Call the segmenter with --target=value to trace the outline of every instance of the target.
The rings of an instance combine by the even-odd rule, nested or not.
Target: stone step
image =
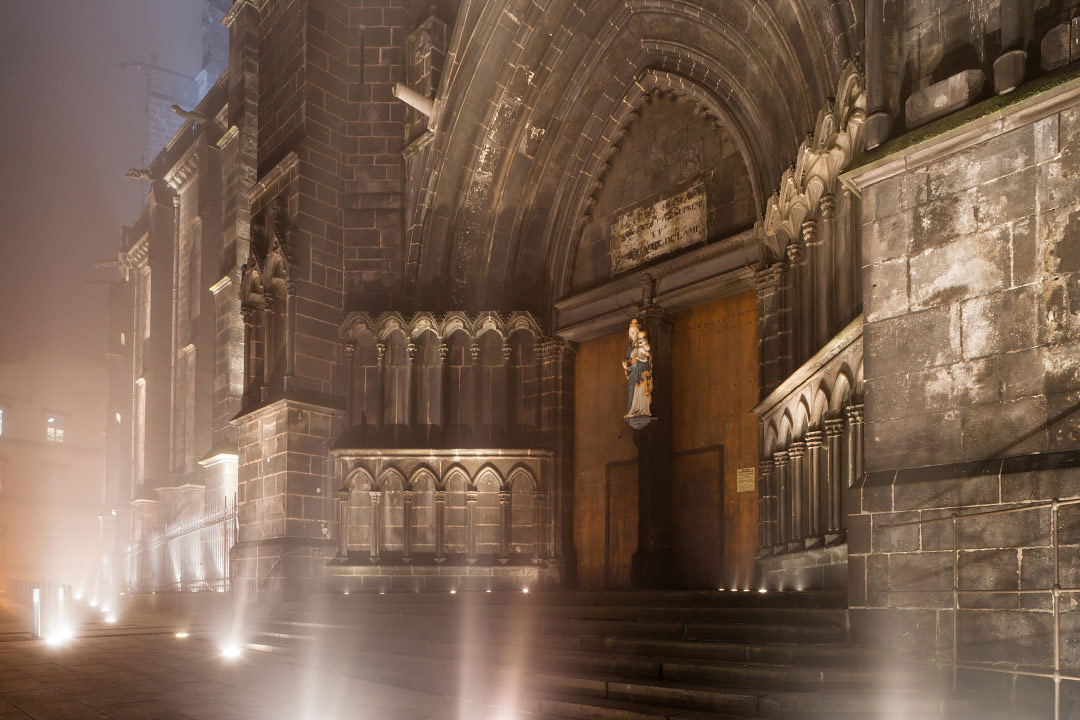
[[[763,608],[774,607],[836,609],[846,609],[846,597],[843,593],[810,591],[798,592],[785,592],[771,591],[767,593],[701,590],[685,591],[570,591],[546,589],[525,594],[520,592],[496,590],[489,593],[470,590],[457,593],[457,598],[469,598],[472,603],[486,607],[506,604],[540,606],[655,607],[750,607]],[[391,603],[400,607],[442,603],[449,592],[389,592],[385,594],[366,592],[336,593],[317,596],[318,601],[326,604]],[[303,607],[311,603],[307,600],[284,603],[283,608]]]
[[[846,611],[837,609],[800,608],[720,607],[712,608],[667,606],[648,607],[620,606],[611,607],[580,605],[518,605],[508,604],[483,606],[484,617],[516,617],[525,614],[535,617],[558,619],[644,621],[660,621],[664,622],[782,624],[842,626],[846,623]],[[335,603],[324,606],[291,608],[283,612],[283,616],[299,618],[315,617],[332,618],[373,617],[456,617],[477,611],[465,598],[458,603],[414,603],[406,605],[396,605],[391,602],[367,602]]]

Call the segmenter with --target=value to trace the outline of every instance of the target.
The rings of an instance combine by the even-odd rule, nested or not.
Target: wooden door
[[[679,587],[711,589],[724,585],[723,488],[723,450],[720,445],[707,448],[679,453],[673,455],[672,490],[672,511],[674,576]]]
[[[636,460],[609,464],[606,470],[605,557],[604,589],[629,589],[631,585],[631,570],[632,558],[637,546],[638,524],[638,467]]]

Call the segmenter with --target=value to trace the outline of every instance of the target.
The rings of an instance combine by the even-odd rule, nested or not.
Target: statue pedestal
[[[657,419],[655,416],[647,415],[640,415],[638,416],[633,416],[625,419],[633,430],[638,431],[642,430]]]

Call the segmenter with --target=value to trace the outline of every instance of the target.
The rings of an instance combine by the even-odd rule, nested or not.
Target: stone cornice
[[[290,173],[298,166],[299,158],[295,152],[288,152],[278,164],[268,171],[248,189],[245,193],[249,202],[254,204],[259,197],[266,192],[271,185],[280,178]]]

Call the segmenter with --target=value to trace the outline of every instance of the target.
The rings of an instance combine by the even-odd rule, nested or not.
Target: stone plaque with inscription
[[[669,197],[644,203],[616,214],[612,227],[610,238],[612,273],[616,274],[634,268],[651,260],[705,241],[706,237],[707,211],[705,186],[703,178],[698,178],[684,189]]]

